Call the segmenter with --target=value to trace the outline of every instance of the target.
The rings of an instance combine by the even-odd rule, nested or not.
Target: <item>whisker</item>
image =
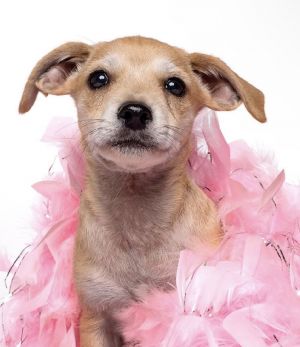
[[[177,134],[177,135],[181,136],[183,133],[183,129],[176,126],[168,125],[164,125],[162,128]]]
[[[100,126],[98,127],[90,130],[85,133],[82,133],[81,136],[80,143],[82,147],[82,154],[83,152],[84,154],[88,147],[89,148],[90,148],[92,152],[97,144],[95,141],[88,141],[89,136],[93,136],[102,130],[105,130],[105,136],[107,136],[113,132],[112,130],[104,126]],[[91,148],[91,144],[92,146],[94,148]],[[102,134],[101,134],[102,136],[104,135]]]
[[[182,129],[174,125],[165,125],[162,127],[166,128],[175,129],[179,129],[177,130]]]

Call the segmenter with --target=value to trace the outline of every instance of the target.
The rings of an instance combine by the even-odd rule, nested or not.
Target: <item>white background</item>
[[[288,181],[296,183],[300,181],[299,151],[300,147],[299,129],[300,121],[299,101],[300,61],[300,0],[251,0],[161,1],[87,1],[43,1],[2,1],[0,8],[0,20],[1,50],[0,79],[1,114],[0,137],[1,176],[0,187],[0,246],[6,247],[11,256],[15,255],[26,241],[30,239],[29,221],[31,204],[36,197],[30,187],[32,183],[43,178],[54,158],[56,151],[38,142],[50,119],[55,116],[75,116],[75,109],[69,97],[39,97],[31,112],[21,117],[17,111],[19,99],[26,79],[36,61],[51,49],[69,40],[80,40],[89,43],[108,40],[118,37],[137,34],[154,37],[190,51],[198,51],[218,56],[227,62],[236,72],[262,90],[266,97],[267,124],[261,125],[248,115],[243,107],[231,113],[219,113],[221,126],[228,140],[242,138],[263,151],[274,151],[279,167],[285,167]]]

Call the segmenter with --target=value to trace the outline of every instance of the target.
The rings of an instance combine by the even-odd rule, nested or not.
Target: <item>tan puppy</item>
[[[77,234],[75,258],[75,278],[82,307],[80,334],[82,347],[115,347],[124,344],[114,314],[134,300],[138,300],[153,288],[171,289],[174,284],[179,251],[185,248],[194,248],[203,243],[214,245],[219,242],[221,235],[218,217],[214,205],[187,175],[186,166],[192,145],[191,132],[194,117],[201,108],[206,106],[215,110],[233,110],[243,102],[254,118],[261,122],[265,122],[263,94],[236,74],[222,61],[211,56],[195,53],[189,54],[182,50],[152,39],[137,37],[129,37],[93,45],[73,42],[65,44],[52,51],[38,62],[27,82],[20,105],[20,113],[27,112],[33,104],[38,93],[59,95],[69,94],[75,99],[87,167],[85,190],[82,195],[80,210],[80,226]]]

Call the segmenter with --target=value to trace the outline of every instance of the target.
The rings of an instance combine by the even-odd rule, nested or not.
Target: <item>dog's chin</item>
[[[99,147],[97,153],[95,153],[100,161],[110,170],[115,171],[122,171],[132,173],[138,173],[147,172],[160,165],[163,166],[167,162],[169,155],[168,150],[161,150],[154,146],[148,146],[142,143],[136,142],[128,142],[124,141],[122,142],[118,142],[105,146]]]

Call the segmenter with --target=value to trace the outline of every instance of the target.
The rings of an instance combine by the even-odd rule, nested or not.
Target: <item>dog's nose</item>
[[[118,118],[123,120],[124,121],[124,125],[128,128],[135,131],[137,130],[141,130],[145,129],[148,123],[152,121],[152,114],[150,110],[145,106],[140,104],[136,104],[132,103],[133,104],[128,104],[122,107],[119,112],[118,114]]]

